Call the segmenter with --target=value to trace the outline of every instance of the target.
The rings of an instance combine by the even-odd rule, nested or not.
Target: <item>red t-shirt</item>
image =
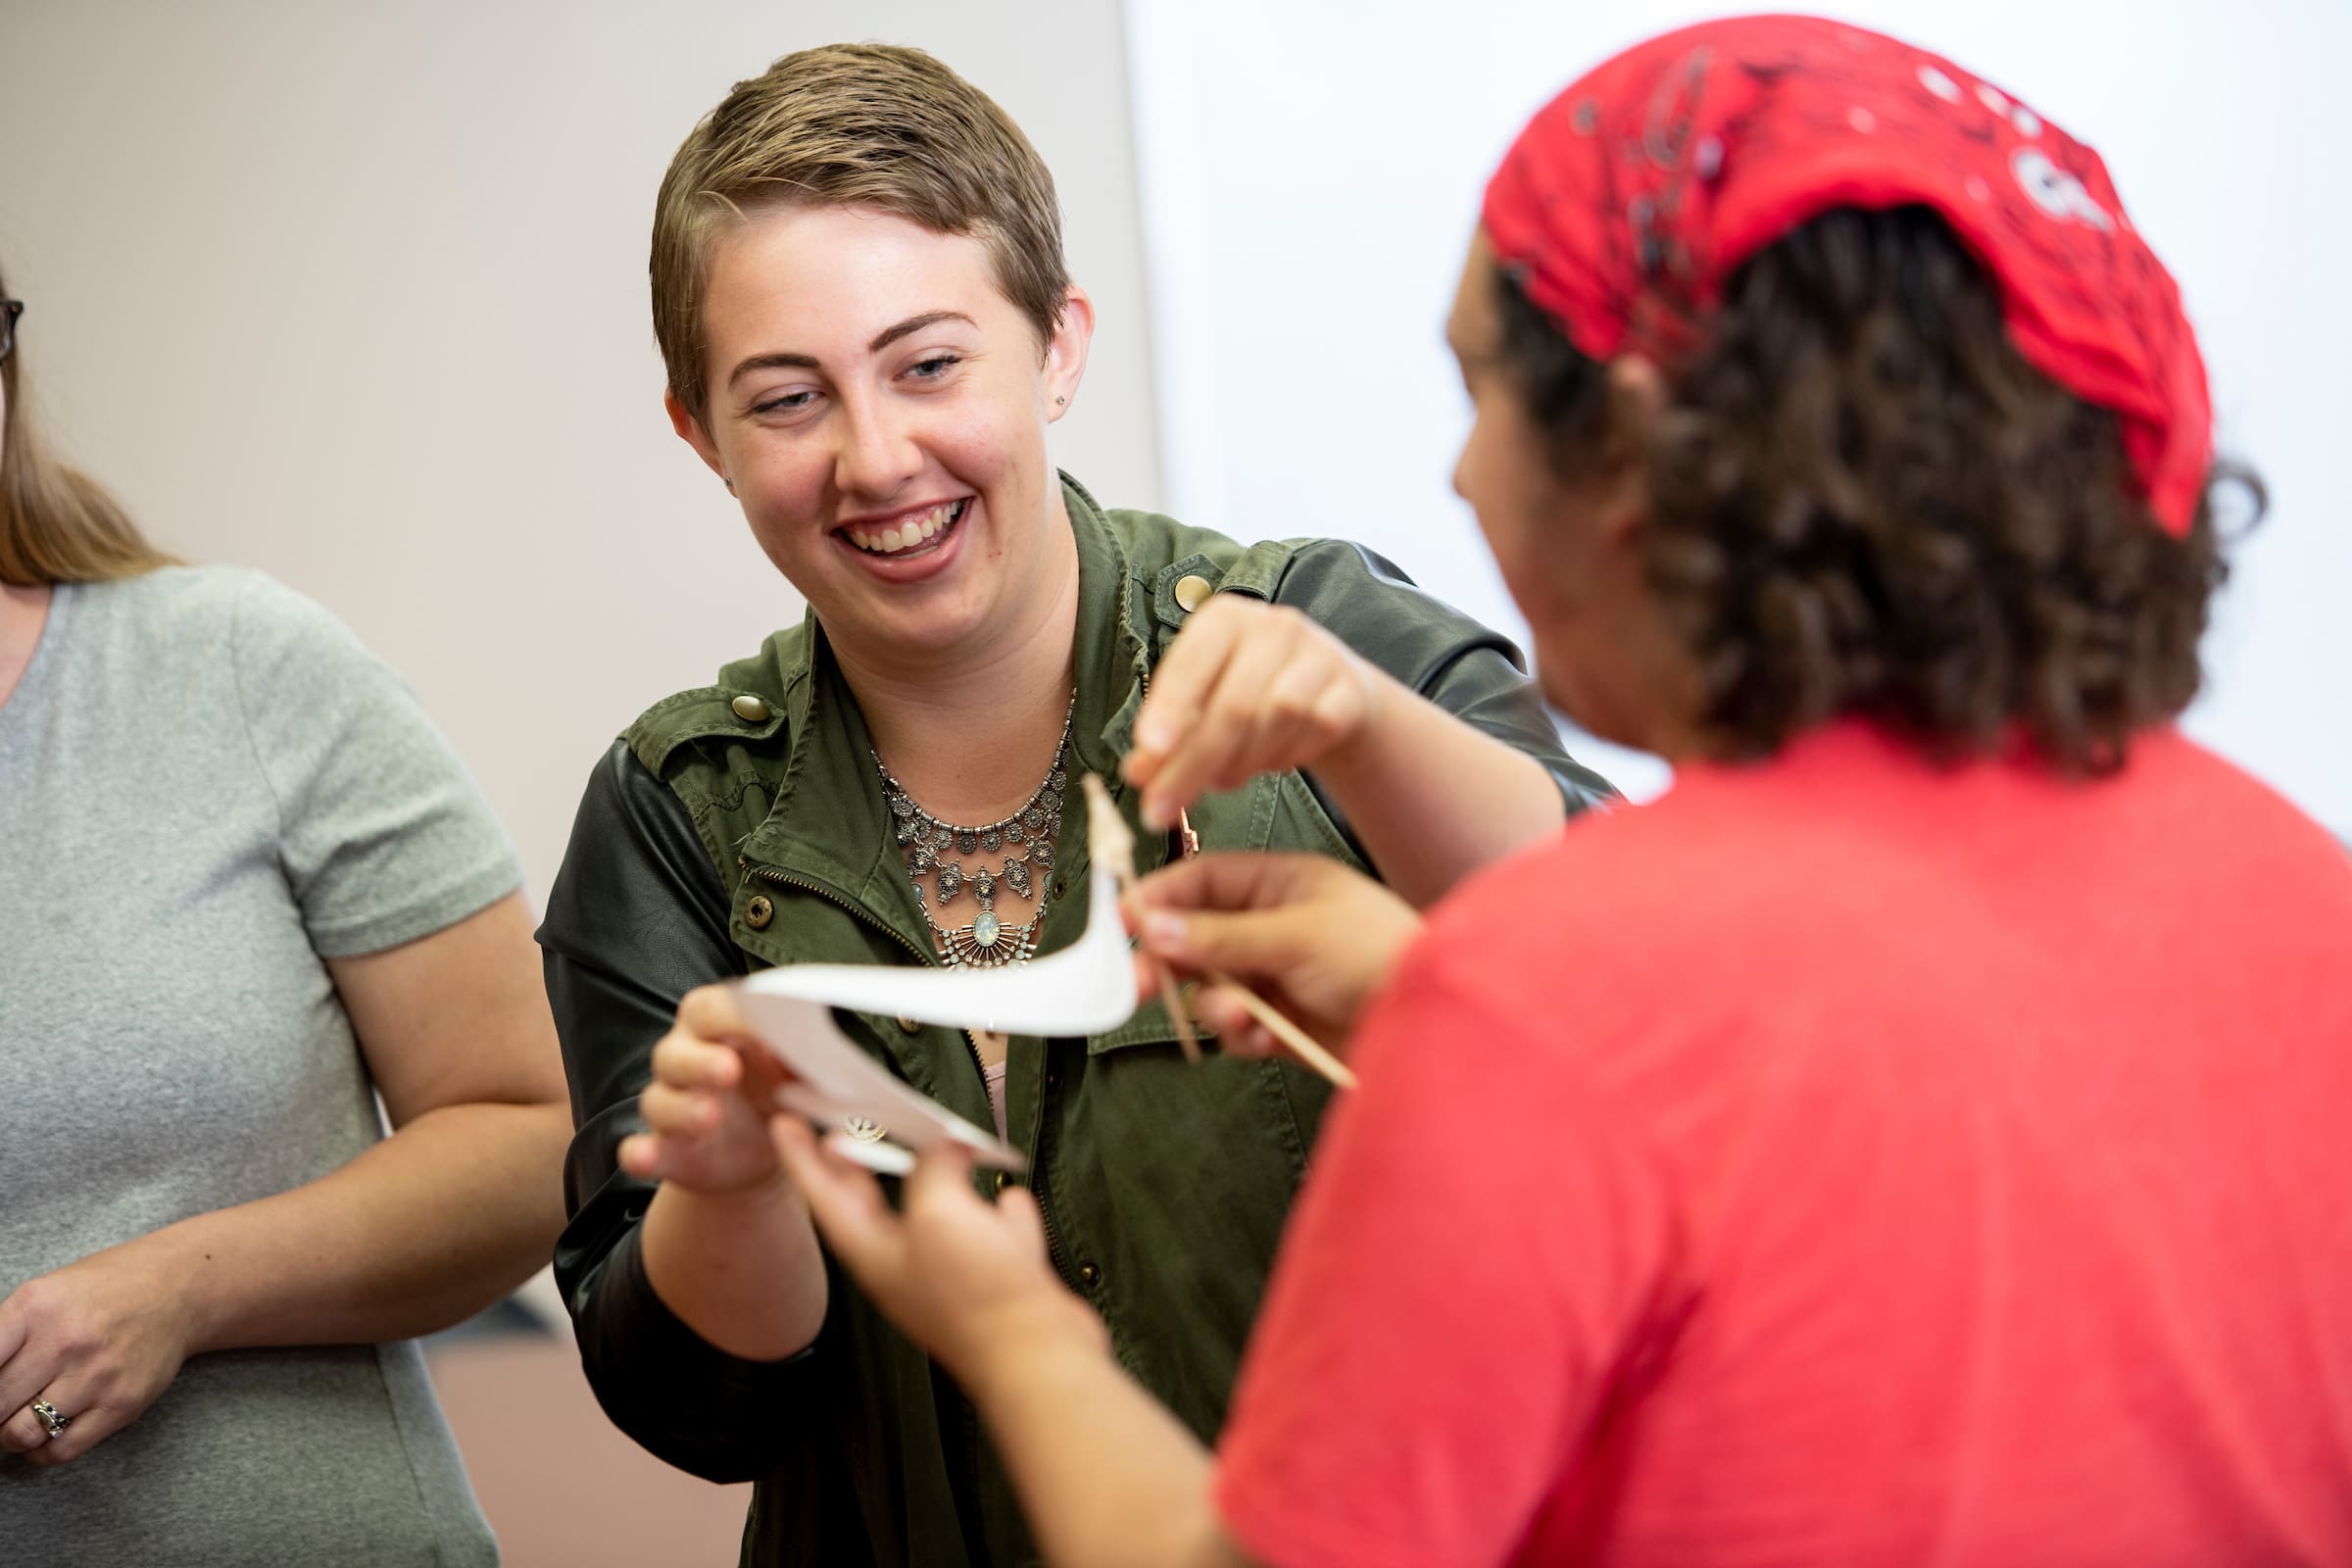
[[[1692,768],[1661,803],[1580,824],[1449,899],[1362,1023],[1354,1048],[1364,1086],[1333,1114],[1287,1240],[1218,1457],[1217,1503],[1246,1549],[1284,1568],[1512,1563],[1910,1565],[2352,1563],[2352,856],[2271,792],[2171,731],[2143,736],[2120,778],[2072,784],[2020,760],[1942,771],[1851,722],[1809,735],[1766,766]]]

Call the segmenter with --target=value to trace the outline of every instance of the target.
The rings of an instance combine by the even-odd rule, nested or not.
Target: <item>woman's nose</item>
[[[836,484],[843,493],[880,499],[894,496],[923,466],[920,450],[913,438],[910,421],[883,401],[876,403],[845,403],[838,426],[841,433],[836,456]]]

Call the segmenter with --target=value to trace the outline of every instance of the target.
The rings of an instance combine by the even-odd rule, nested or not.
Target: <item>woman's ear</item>
[[[680,439],[684,440],[722,481],[729,479],[724,463],[718,450],[701,421],[670,389],[663,392],[663,405],[674,431]]]
[[[1060,318],[1045,348],[1045,389],[1048,422],[1059,420],[1075,398],[1085,370],[1096,317],[1090,295],[1082,288],[1072,283],[1065,295]]]

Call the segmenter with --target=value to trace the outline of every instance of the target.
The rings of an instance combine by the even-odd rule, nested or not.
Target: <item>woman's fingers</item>
[[[1258,774],[1306,766],[1323,757],[1357,728],[1365,706],[1362,689],[1336,649],[1316,648],[1271,671],[1269,685],[1253,693],[1245,688],[1245,700],[1253,705],[1252,725],[1246,739],[1217,761],[1206,780],[1207,789],[1239,789]]]
[[[640,1112],[650,1129],[659,1136],[684,1138],[716,1130],[723,1114],[720,1102],[715,1096],[704,1091],[682,1091],[659,1081],[649,1085],[640,1098]]]
[[[1246,1059],[1257,1059],[1280,1054],[1282,1047],[1273,1035],[1263,1027],[1227,987],[1187,985],[1187,1013],[1199,1027],[1214,1035],[1223,1054]],[[1158,1002],[1160,994],[1154,960],[1140,954],[1135,958],[1138,1003]],[[1010,1198],[1018,1189],[1008,1187],[1003,1198]]]
[[[49,1367],[37,1390],[0,1420],[0,1449],[17,1452],[37,1464],[62,1463],[80,1455],[126,1423],[128,1415],[106,1404],[104,1353],[69,1352],[42,1354]],[[41,1415],[31,1407],[36,1402],[48,1403],[63,1420],[65,1430],[53,1437]]]
[[[709,1042],[722,1042],[749,1037],[751,1033],[743,1016],[734,985],[714,984],[693,989],[681,999],[677,1019],[678,1028]]]
[[[18,1453],[28,1453],[50,1440],[45,1426],[27,1404],[20,1407],[0,1423],[0,1449]],[[61,1405],[60,1414],[66,1413]]]
[[[1251,1035],[1262,1035],[1264,1030],[1229,987],[1205,984],[1195,993],[1194,1011],[1203,1024],[1217,1033],[1226,1050],[1231,1054],[1246,1055],[1253,1054],[1249,1048]]]
[[[903,1222],[891,1211],[872,1173],[823,1148],[811,1127],[797,1115],[781,1114],[769,1119],[767,1129],[778,1158],[810,1211],[812,1220],[834,1253],[870,1290],[889,1281],[904,1250]]]
[[[1047,1255],[1043,1210],[1027,1186],[1008,1185],[998,1194],[995,1206],[1000,1219],[1033,1246],[1036,1254],[1042,1258]]]
[[[906,1185],[906,1205],[908,1215],[959,1215],[986,1211],[987,1206],[972,1189],[973,1161],[968,1152],[956,1144],[943,1142],[923,1151]]]
[[[1147,789],[1154,782],[1170,755],[1190,734],[1239,636],[1243,620],[1236,615],[1237,604],[1229,598],[1215,598],[1192,615],[1152,671],[1152,684],[1138,714],[1129,755],[1122,760],[1122,773],[1131,785]]]
[[[705,1089],[722,1091],[733,1089],[742,1081],[745,1065],[736,1048],[694,1037],[681,1019],[681,1026],[663,1037],[655,1047],[651,1062],[655,1083],[680,1090]]]
[[[659,1179],[676,1174],[708,1137],[718,1130],[726,1112],[718,1097],[704,1091],[680,1091],[657,1080],[640,1095],[639,1111],[651,1131],[625,1139],[616,1152],[623,1169],[641,1179]]]
[[[1211,783],[1246,762],[1250,743],[1258,730],[1261,701],[1280,674],[1287,651],[1262,635],[1232,642],[1213,680],[1204,681],[1188,705],[1190,712],[1171,715],[1182,729],[1143,791],[1142,815],[1147,827],[1163,827],[1173,822],[1178,811],[1191,806]]]
[[[0,1411],[14,1412],[29,1404],[56,1370],[53,1348],[61,1315],[68,1305],[62,1298],[53,1274],[29,1280],[0,1300],[0,1345],[7,1348],[0,1356]]]
[[[713,985],[689,993],[681,1002],[676,1026],[657,1044],[652,1054],[653,1077],[639,1096],[639,1112],[649,1131],[624,1139],[615,1152],[620,1168],[640,1180],[672,1181],[705,1193],[728,1190],[772,1177],[777,1163],[762,1122],[777,1102],[777,1092],[792,1076],[767,1046],[742,1031],[744,1021],[731,987]]]
[[[41,1433],[42,1441],[22,1450],[29,1463],[45,1466],[66,1463],[77,1458],[125,1424],[128,1416],[104,1402],[102,1392],[86,1376],[63,1373],[37,1396],[56,1409],[66,1423],[66,1430],[52,1438],[29,1405],[13,1415],[8,1426],[15,1432],[20,1418],[29,1418],[33,1429]]]
[[[1138,880],[1132,900],[1139,917],[1153,908],[1230,910],[1272,907],[1299,901],[1332,873],[1347,876],[1347,869],[1320,856],[1303,854],[1218,852],[1182,858]]]
[[[1346,943],[1348,934],[1330,929],[1308,906],[1289,906],[1241,911],[1148,909],[1143,916],[1140,935],[1149,954],[1191,971],[1226,970],[1245,975],[1279,979],[1323,956],[1324,949]]]
[[[769,1046],[747,1031],[731,986],[711,986],[689,993],[681,1002],[676,1026],[656,1045],[651,1063],[655,1079],[674,1089],[724,1092],[741,1090],[763,1115],[772,1106],[776,1090],[794,1076]]]
[[[738,1050],[743,1070],[741,1089],[754,1111],[763,1119],[777,1108],[779,1091],[796,1076],[764,1042],[750,1040],[740,1043]]]
[[[1207,790],[1234,788],[1259,773],[1310,764],[1362,728],[1371,715],[1372,694],[1368,669],[1344,644],[1295,610],[1234,595],[1219,595],[1193,615],[1154,671],[1152,689],[1137,718],[1131,752],[1121,765],[1125,778],[1142,792],[1146,825],[1164,826]]]

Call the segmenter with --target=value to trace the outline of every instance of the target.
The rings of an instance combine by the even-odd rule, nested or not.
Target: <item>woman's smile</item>
[[[959,553],[966,519],[977,505],[977,497],[969,494],[956,500],[929,504],[887,514],[861,517],[834,528],[831,536],[856,559],[859,565],[881,581],[895,583],[925,581],[946,570]]]

